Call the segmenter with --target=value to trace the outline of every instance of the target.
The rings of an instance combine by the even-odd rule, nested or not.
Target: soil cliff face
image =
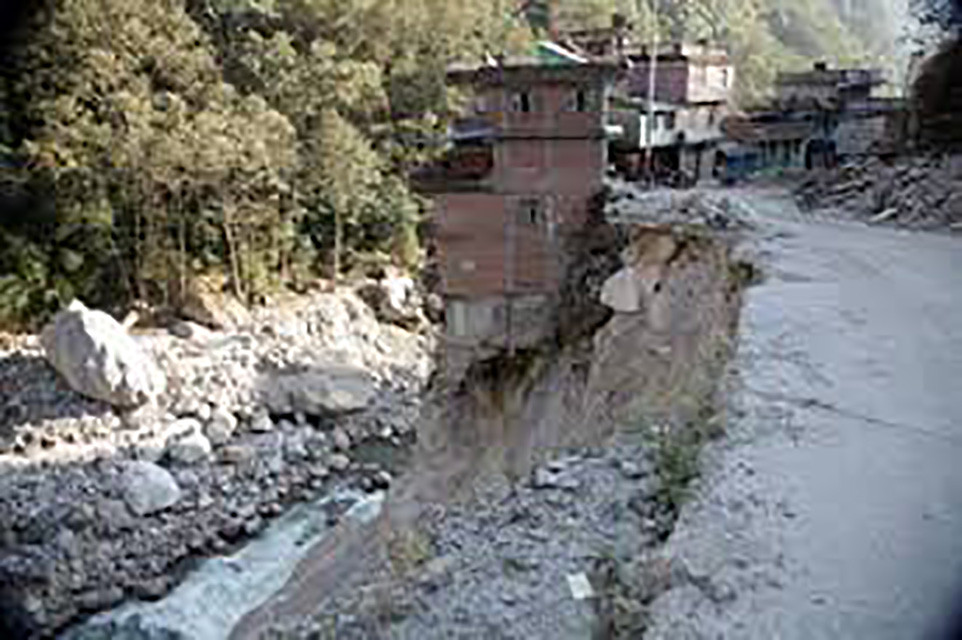
[[[656,453],[634,426],[657,427],[659,436],[698,428],[711,404],[731,344],[745,281],[734,259],[729,237],[704,225],[609,223],[600,216],[566,246],[567,274],[556,311],[555,332],[532,348],[503,352],[472,362],[462,376],[437,373],[422,405],[417,449],[406,474],[392,486],[379,521],[361,530],[346,529],[309,553],[287,586],[235,627],[231,638],[254,638],[277,621],[297,622],[334,612],[335,626],[340,629],[336,612],[351,611],[350,620],[366,620],[372,614],[381,635],[361,634],[355,637],[391,637],[383,627],[383,609],[368,610],[365,598],[389,584],[402,600],[421,592],[405,579],[419,574],[410,564],[430,573],[435,564],[473,562],[467,549],[487,548],[493,537],[483,532],[487,509],[514,509],[517,496],[528,496],[535,511],[545,506],[538,490],[554,487],[589,511],[606,514],[604,523],[586,521],[582,548],[552,552],[552,577],[570,570],[556,555],[595,553],[603,529],[633,550],[658,538],[658,480],[647,471]],[[424,595],[425,620],[454,613],[433,595]],[[398,637],[430,637],[447,623],[413,623],[418,630]],[[594,485],[605,486],[594,506],[577,492]],[[562,546],[575,539],[550,528],[546,540]],[[483,587],[465,582],[464,597],[473,598]],[[615,518],[629,502],[635,506],[632,517]],[[461,509],[464,521],[444,517]],[[434,552],[454,555],[426,562]],[[501,561],[490,560],[496,574]],[[456,587],[444,593],[463,593]]]
[[[417,489],[413,492],[425,500],[444,499],[493,472],[514,480],[526,475],[539,460],[566,447],[602,445],[621,425],[645,422],[681,428],[711,405],[716,383],[728,352],[739,311],[741,286],[728,241],[696,230],[664,225],[599,225],[585,233],[575,249],[559,313],[557,334],[534,349],[502,354],[473,364],[462,381],[438,393],[421,428]]]

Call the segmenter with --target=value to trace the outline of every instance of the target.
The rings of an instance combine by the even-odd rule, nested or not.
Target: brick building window
[[[570,92],[563,104],[563,111],[570,112],[585,112],[589,110],[589,97],[588,92],[583,89],[577,89]]]
[[[528,113],[532,111],[532,98],[530,93],[525,91],[513,93],[511,97],[511,109],[513,112]]]
[[[518,218],[520,223],[525,225],[538,226],[544,224],[545,220],[545,212],[543,202],[536,198],[524,198],[519,201]]]

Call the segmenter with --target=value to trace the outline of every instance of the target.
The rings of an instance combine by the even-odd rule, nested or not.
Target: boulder
[[[361,369],[344,365],[334,365],[301,372],[281,373],[266,377],[261,388],[262,403],[274,414],[290,414],[301,412],[310,415],[339,415],[363,410],[370,404],[375,392],[375,386],[369,374]]]
[[[199,431],[194,431],[184,436],[172,436],[168,442],[166,450],[166,455],[172,462],[187,465],[194,464],[208,459],[212,451],[211,442]]]
[[[237,427],[238,422],[235,416],[229,411],[221,407],[219,407],[212,412],[210,419],[205,429],[205,434],[212,445],[217,446],[225,444],[230,439]]]
[[[169,333],[175,336],[185,340],[201,343],[208,342],[215,334],[205,327],[195,322],[187,321],[177,321],[168,328]]]
[[[248,325],[251,321],[251,317],[247,308],[233,296],[212,288],[197,285],[186,292],[179,311],[184,318],[214,329],[230,329]]]
[[[339,453],[331,456],[329,463],[332,469],[339,471],[344,471],[348,469],[351,462],[349,456]]]
[[[360,287],[356,291],[357,295],[371,307],[379,321],[394,324],[410,329],[416,328],[425,321],[423,309],[424,302],[413,279],[407,276],[392,272],[378,282],[371,282]]]
[[[89,309],[78,300],[74,300],[66,309],[58,313],[42,333],[40,340],[48,361],[75,391],[85,396],[107,402],[115,406],[128,408],[137,407],[155,399],[166,389],[165,376],[153,359],[124,329],[122,325],[106,313]]]
[[[633,268],[624,268],[613,275],[604,283],[601,293],[601,302],[608,307],[619,313],[637,313],[642,310],[643,286]]]
[[[119,477],[123,498],[129,509],[138,516],[148,515],[167,508],[175,504],[181,498],[181,491],[176,481],[168,471],[153,463],[140,461],[127,462]]]

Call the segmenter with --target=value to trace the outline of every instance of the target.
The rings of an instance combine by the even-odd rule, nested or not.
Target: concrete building
[[[455,369],[487,352],[526,347],[551,334],[565,265],[564,244],[567,237],[586,222],[590,199],[600,191],[607,161],[604,107],[617,69],[607,64],[580,64],[558,59],[547,65],[543,59],[518,59],[491,65],[451,68],[448,81],[474,89],[473,113],[451,127],[452,147],[443,162],[416,174],[413,181],[421,190],[433,194],[436,208],[435,229],[445,303],[448,364]]]
[[[849,104],[865,102],[872,98],[875,90],[887,83],[881,70],[855,68],[851,69],[830,69],[825,62],[817,62],[810,71],[783,73],[778,74],[776,81],[776,99],[779,104],[786,108],[820,105],[826,108],[844,109]]]
[[[875,93],[887,83],[883,72],[875,69],[831,69],[824,63],[816,63],[810,71],[779,74],[776,81],[776,107],[796,119],[801,114],[813,123],[813,133],[806,152],[807,167],[831,165],[838,161],[867,155],[891,153],[898,147],[903,136],[905,106],[903,100],[878,97]]]
[[[695,182],[710,175],[714,150],[724,137],[720,124],[729,111],[729,99],[735,72],[726,52],[705,42],[695,44],[673,43],[660,48],[653,58],[646,46],[624,54],[628,69],[621,76],[610,116],[611,121],[624,128],[625,136],[612,144],[612,153],[620,169],[633,178],[643,174],[645,156],[651,151],[654,177],[684,176],[686,182]],[[652,66],[654,63],[654,102],[649,109]],[[647,122],[652,113],[652,123]]]
[[[896,153],[905,139],[906,111],[902,100],[876,97],[875,91],[886,83],[881,72],[868,69],[830,69],[825,63],[816,63],[810,71],[778,74],[774,100],[767,107],[729,116],[722,125],[726,140],[717,151],[714,172],[729,180],[736,180],[757,171],[830,168],[843,161],[860,157]]]

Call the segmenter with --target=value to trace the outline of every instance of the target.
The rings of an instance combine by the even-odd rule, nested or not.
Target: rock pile
[[[706,227],[715,231],[746,229],[752,228],[756,222],[754,213],[740,203],[738,199],[730,198],[723,193],[703,190],[680,190],[666,189],[644,190],[633,183],[610,179],[607,184],[608,193],[605,212],[611,222],[620,222],[679,225]]]
[[[918,229],[962,229],[962,156],[919,156],[904,159],[892,165],[874,159],[863,163],[846,166],[836,172],[819,174],[802,184],[796,191],[796,196],[803,209],[832,209],[836,214],[878,224],[883,223]]]
[[[28,338],[0,353],[0,579],[0,636],[28,638],[52,633],[77,616],[106,608],[127,597],[162,597],[195,556],[222,552],[257,532],[291,504],[315,497],[335,485],[357,485],[368,491],[386,487],[414,438],[422,390],[432,369],[432,336],[379,323],[370,307],[348,289],[318,293],[252,312],[247,323],[226,333],[183,322],[170,331],[152,330],[129,335],[117,322],[104,340],[98,315],[78,348],[49,358],[57,363],[96,363],[82,370],[86,378],[58,376],[44,356],[63,352],[57,340]],[[164,392],[134,403],[101,393],[77,394],[97,371],[96,388],[134,390],[152,365],[168,380]],[[92,311],[75,308],[70,321],[87,329]],[[113,364],[135,353],[142,369]]]
[[[658,480],[651,452],[633,444],[606,451],[575,449],[534,469],[529,480],[510,488],[495,482],[479,487],[474,502],[433,508],[420,519],[417,531],[398,533],[391,548],[389,574],[370,576],[364,587],[351,589],[324,604],[323,609],[311,619],[278,621],[273,637],[296,638],[331,637],[356,639],[377,637],[422,638],[498,636],[508,630],[513,636],[529,638],[585,638],[603,635],[613,605],[627,604],[616,599],[659,587],[646,584],[643,570],[626,571],[617,584],[610,574],[609,564],[627,564],[655,546],[664,515],[656,499]],[[642,621],[640,611],[635,624],[623,637],[640,637]],[[571,588],[574,577],[587,586],[587,591]]]

